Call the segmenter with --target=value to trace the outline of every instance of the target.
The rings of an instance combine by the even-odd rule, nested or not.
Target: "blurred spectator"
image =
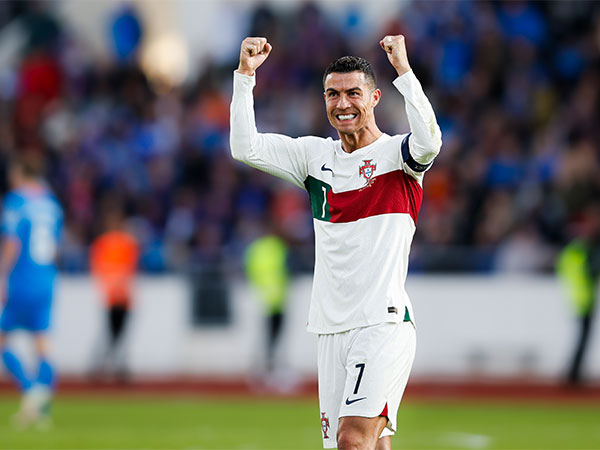
[[[245,266],[247,278],[254,290],[267,319],[267,332],[266,359],[267,375],[272,375],[276,369],[275,358],[275,352],[281,333],[284,317],[285,303],[287,299],[289,280],[289,271],[287,265],[287,246],[283,240],[275,235],[265,235],[252,242],[245,253]]]
[[[125,381],[127,376],[122,338],[126,327],[132,305],[132,284],[136,276],[139,254],[138,245],[135,238],[125,228],[124,218],[120,208],[111,204],[106,209],[104,217],[104,232],[93,241],[90,251],[90,265],[91,273],[95,277],[104,298],[109,328],[108,345],[104,358],[99,358],[100,371],[97,375],[102,375],[106,372],[114,372],[120,380]]]
[[[560,253],[557,264],[558,274],[565,286],[569,300],[577,318],[578,326],[578,334],[568,370],[567,381],[572,385],[577,385],[581,383],[583,378],[583,363],[592,329],[593,319],[598,292],[598,281],[600,277],[600,204],[596,201],[585,207],[577,232],[578,237],[567,245]]]

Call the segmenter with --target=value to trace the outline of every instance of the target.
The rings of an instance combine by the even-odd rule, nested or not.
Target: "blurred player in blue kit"
[[[54,285],[57,272],[55,262],[63,218],[62,209],[42,178],[42,165],[38,159],[21,158],[12,162],[9,171],[9,182],[12,190],[5,195],[2,208],[2,241],[0,249],[0,296],[3,307],[0,323],[0,349],[4,366],[22,393],[21,408],[15,416],[15,425],[23,428],[36,424],[49,423],[49,409],[55,382],[55,370],[49,360],[49,341],[47,335],[49,327]],[[34,374],[28,374],[19,358],[8,345],[7,338],[12,332],[21,329],[31,334],[37,357],[37,369]]]

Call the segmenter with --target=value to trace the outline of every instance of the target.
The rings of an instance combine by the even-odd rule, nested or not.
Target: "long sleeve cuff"
[[[256,83],[256,75],[251,76],[242,74],[236,70],[233,77],[234,83],[234,92],[240,90],[243,92],[247,92],[248,90],[252,90]]]

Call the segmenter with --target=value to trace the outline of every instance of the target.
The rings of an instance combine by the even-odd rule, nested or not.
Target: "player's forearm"
[[[255,78],[247,75],[242,74],[236,71],[234,74],[234,80],[233,95],[230,110],[230,145],[233,158],[243,162],[248,162],[251,157],[252,153],[258,134],[255,123],[253,99],[252,90],[255,84]]]
[[[437,123],[434,111],[421,86],[418,80],[412,71],[410,71],[395,79],[393,84],[402,94],[405,100],[406,110],[411,132],[410,145],[411,156],[419,163],[426,164],[433,160],[440,150],[442,142],[440,129]]]

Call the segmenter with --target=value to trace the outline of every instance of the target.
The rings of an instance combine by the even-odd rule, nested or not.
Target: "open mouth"
[[[335,118],[341,122],[348,121],[349,121],[355,118],[356,116],[356,114],[336,114]]]
[[[339,114],[335,116],[339,121],[350,121],[357,117],[357,114]]]

